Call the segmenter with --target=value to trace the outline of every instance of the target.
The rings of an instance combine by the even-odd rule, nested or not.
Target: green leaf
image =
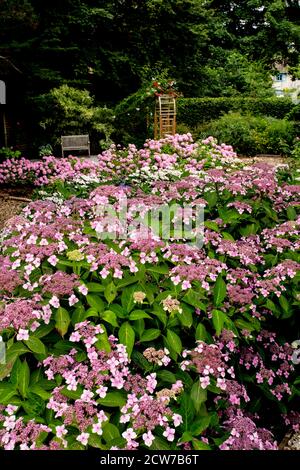
[[[169,272],[169,267],[166,265],[146,265],[146,270],[154,273],[163,274],[168,274]]]
[[[212,312],[212,318],[214,327],[216,331],[217,336],[219,336],[222,331],[224,324],[224,323],[227,319],[227,316],[222,311],[214,309]]]
[[[296,220],[297,216],[297,213],[294,207],[293,206],[289,206],[287,209],[287,215],[288,219],[292,221]]]
[[[95,293],[99,292],[103,292],[105,288],[102,284],[93,282],[89,282],[91,283],[86,283],[86,287],[88,288],[88,292]]]
[[[111,441],[109,447],[115,446],[120,449],[124,449],[126,447],[127,443],[126,439],[123,438],[123,437],[119,437],[121,438],[114,439]]]
[[[0,383],[0,404],[2,405],[6,405],[10,404],[10,399],[16,394],[16,390],[14,386],[12,384],[6,383]]]
[[[200,435],[204,432],[203,431],[207,429],[210,424],[211,418],[211,416],[207,415],[209,416],[204,416],[200,418],[199,418],[195,421],[194,422],[191,427],[191,432],[195,437]]]
[[[96,434],[90,434],[88,441],[88,445],[94,448],[97,448],[101,450],[106,450],[106,446],[104,444],[103,446],[102,440],[100,436]]]
[[[181,380],[185,386],[185,388],[191,388],[193,384],[193,381],[190,375],[185,371],[179,370],[176,372],[176,376],[177,380]]]
[[[182,305],[182,313],[178,313],[177,316],[177,317],[182,325],[185,327],[189,328],[192,326],[193,322],[193,316],[191,310],[188,306],[184,305]]]
[[[59,307],[56,312],[55,315],[55,321],[56,319],[55,327],[59,333],[63,338],[66,333],[67,333],[71,320],[69,314],[67,310],[61,307]]]
[[[145,329],[145,323],[144,319],[140,319],[138,320],[133,321],[133,326],[134,330],[137,334],[140,339]]]
[[[265,200],[262,200],[262,205],[265,212],[270,219],[277,222],[278,220],[277,214],[273,208],[271,207],[269,202]]]
[[[122,306],[126,311],[128,314],[134,307],[134,297],[133,299],[134,288],[130,287],[132,288],[127,288],[122,291],[121,298],[121,302]]]
[[[112,281],[111,283],[106,286],[104,292],[105,299],[106,299],[109,304],[113,302],[117,295],[117,291],[116,287]]]
[[[146,293],[148,301],[149,301],[150,305],[152,305],[154,301],[154,295],[157,289],[155,286],[151,285],[143,285],[142,290]]]
[[[157,372],[157,376],[162,382],[171,383],[175,383],[177,379],[176,378],[175,374],[167,370],[162,370]]]
[[[81,306],[77,308],[72,315],[72,319],[71,320],[73,325],[76,325],[74,324],[82,322],[85,320],[90,317],[98,317],[99,315],[98,310],[93,307],[91,307],[86,310],[85,309],[83,306]]]
[[[195,409],[197,413],[198,413],[203,402],[204,403],[207,399],[207,391],[201,387],[200,380],[196,380],[198,381],[193,384],[190,395]]]
[[[119,430],[114,424],[108,423],[103,426],[103,437],[107,444],[109,444],[112,440],[117,439],[119,439],[121,436]]]
[[[288,313],[289,311],[289,303],[286,297],[282,295],[279,297],[279,301],[280,305],[285,313]]]
[[[126,397],[120,392],[114,391],[116,392],[111,392],[107,393],[105,397],[97,400],[97,403],[101,404],[102,406],[113,407],[119,407],[119,408],[123,407],[126,403]]]
[[[116,313],[117,317],[120,318],[127,318],[128,314],[126,310],[118,304],[110,304],[110,305],[109,309],[115,313]]]
[[[85,309],[83,305],[78,305],[80,306],[76,307],[72,314],[71,319],[73,325],[74,325],[83,321],[86,319],[86,313]],[[98,316],[98,312],[96,310],[95,312],[95,316]]]
[[[45,409],[45,401],[39,396],[34,393],[32,393],[28,392],[28,400],[22,402],[22,406],[23,408],[29,416],[35,419],[37,417],[42,415]]]
[[[250,224],[249,224],[244,227],[240,227],[240,234],[245,237],[252,235],[256,233],[258,229],[257,225],[253,223],[252,223]]]
[[[237,220],[241,218],[241,216],[238,212],[233,209],[231,209],[219,208],[218,210],[220,216],[226,224],[230,224]]]
[[[269,299],[267,299],[265,304],[264,306],[269,309],[272,313],[274,313],[277,319],[281,312],[279,308],[274,302]]]
[[[44,388],[37,384],[33,384],[35,385],[31,385],[29,389],[30,392],[34,393],[39,396],[44,400],[46,401],[50,399],[51,397],[51,393],[45,390]]]
[[[216,205],[218,198],[217,192],[215,191],[209,191],[211,192],[206,192],[204,195],[205,199],[208,203],[210,209],[214,207]]]
[[[105,332],[98,335],[97,334],[98,340],[95,344],[98,350],[103,350],[107,352],[110,352],[111,350],[111,345],[108,339],[108,337],[106,329],[104,325],[102,324],[101,323],[101,327],[103,330]]]
[[[157,316],[160,321],[162,322],[164,327],[166,326],[167,322],[167,315],[166,313],[161,306],[155,303],[154,302],[153,309],[152,313],[156,316]]]
[[[15,387],[16,388],[18,387],[19,379],[21,372],[22,367],[22,363],[20,359],[18,357],[15,362],[11,371],[10,377],[10,381]],[[1,388],[1,382],[0,384],[0,390]]]
[[[187,431],[185,431],[182,436],[180,440],[180,443],[190,442],[193,438],[193,434],[191,432]]]
[[[242,319],[238,319],[235,321],[235,325],[240,329],[243,330],[247,330],[251,332],[252,331],[256,330],[256,326],[253,324]]]
[[[206,307],[204,303],[199,300],[203,298],[204,297],[197,292],[190,289],[186,295],[182,298],[183,301],[194,307],[198,308],[203,311],[205,312],[206,311]]]
[[[213,221],[208,220],[204,222],[204,226],[216,232],[220,232],[220,229],[217,223]]]
[[[164,290],[164,291],[159,293],[156,297],[155,300],[156,304],[161,304],[161,301],[165,299],[169,296],[172,296],[174,292],[171,290]]]
[[[66,386],[65,388],[61,389],[60,393],[68,398],[70,398],[74,400],[76,400],[80,398],[83,392],[83,387],[78,385],[76,390],[68,390]]]
[[[23,354],[28,352],[29,350],[26,345],[23,344],[25,343],[17,342],[12,345],[12,346],[8,348],[7,353],[7,355],[14,355],[17,357]]]
[[[135,333],[132,327],[129,322],[124,322],[120,328],[119,331],[119,341],[126,346],[126,350],[129,357],[130,357],[132,352],[135,340]]]
[[[27,397],[27,392],[30,380],[30,370],[26,360],[20,363],[18,376],[18,380],[17,387],[19,391],[23,398]]]
[[[118,325],[116,314],[112,311],[110,310],[106,310],[101,316],[102,319],[112,325],[112,326],[117,327]]]
[[[105,306],[103,300],[96,294],[87,294],[86,298],[87,300],[88,305],[100,313],[104,311],[105,310]]]
[[[134,276],[130,275],[129,276],[124,278],[117,281],[117,288],[120,289],[129,285],[134,284],[140,281],[143,277],[142,270],[140,269],[138,273]]]
[[[78,441],[74,440],[73,442],[68,445],[68,449],[70,450],[79,451],[85,450],[85,446],[84,446],[80,443]]]
[[[214,305],[217,307],[221,305],[226,296],[226,284],[223,279],[221,275],[219,275],[216,281],[213,291],[213,295]]]
[[[195,338],[197,341],[201,341],[205,342],[207,338],[207,332],[205,326],[201,323],[199,323],[196,329]]]
[[[182,416],[183,420],[183,426],[185,431],[189,431],[191,425],[193,421],[195,413],[195,409],[193,403],[189,394],[185,392],[182,396],[181,398],[179,414]]]
[[[6,363],[0,365],[0,380],[2,380],[10,374],[15,362],[19,356],[27,352],[29,352],[29,349],[23,344],[24,343],[19,342],[15,343],[7,349],[6,353],[6,357],[5,359]]]
[[[86,360],[87,358],[87,353],[84,351],[79,351],[77,352],[75,357],[77,362],[82,362]]]
[[[164,439],[160,437],[155,437],[154,442],[153,440],[151,447],[150,445],[150,450],[170,450],[171,448],[167,441]]]
[[[47,325],[45,324],[36,329],[32,334],[32,336],[34,336],[38,338],[41,338],[48,335],[54,328],[54,326],[53,322],[51,322]]]
[[[193,444],[193,448],[196,450],[207,450],[205,451],[211,450],[211,447],[207,444],[200,440],[195,439],[194,438],[192,442]]]
[[[132,361],[139,367],[145,371],[147,371],[148,372],[152,370],[152,364],[147,361],[147,360],[139,351],[133,350],[131,357]]]
[[[33,353],[39,354],[46,355],[47,353],[46,349],[44,345],[38,338],[31,336],[30,336],[28,340],[27,339],[26,344]]]
[[[146,329],[141,336],[140,341],[141,342],[147,342],[152,341],[156,339],[160,336],[161,332],[160,330],[156,329]]]
[[[182,343],[179,337],[176,333],[169,329],[167,331],[167,341],[171,349],[178,354],[181,354],[182,348]]]
[[[143,318],[150,318],[151,320],[151,316],[144,311],[140,310],[135,310],[130,313],[129,318],[131,320],[137,320]]]

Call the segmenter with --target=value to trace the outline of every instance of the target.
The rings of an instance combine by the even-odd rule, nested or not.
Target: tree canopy
[[[1,6],[0,29],[0,54],[15,62],[27,78],[29,94],[36,95],[65,84],[89,89],[98,99],[106,102],[115,102],[137,89],[147,70],[166,69],[176,78],[186,96],[230,94],[230,87],[247,93],[245,74],[248,70],[250,75],[264,73],[279,61],[297,68],[300,44],[299,2],[280,0],[144,0],[42,0],[0,0]],[[233,75],[238,75],[240,70],[243,78],[235,79]],[[222,77],[221,68],[225,69],[226,81]],[[225,86],[216,86],[216,81],[221,81]]]
[[[270,73],[278,63],[288,65],[295,76],[299,75],[300,25],[300,3],[294,0],[84,0],[0,0],[0,55],[22,71],[18,104],[23,116],[16,121],[25,121],[30,130],[22,131],[22,126],[15,126],[16,132],[34,136],[33,148],[49,137],[41,125],[47,124],[49,133],[56,121],[55,113],[59,104],[52,90],[70,90],[77,101],[76,89],[88,94],[93,101],[93,119],[90,123],[94,130],[96,125],[104,126],[102,136],[107,140],[110,133],[111,123],[105,107],[111,108],[134,94],[154,78],[164,75],[175,79],[178,87],[185,97],[227,97],[241,95],[257,98],[272,95]]]

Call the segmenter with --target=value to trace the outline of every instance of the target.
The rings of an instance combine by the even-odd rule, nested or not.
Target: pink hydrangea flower
[[[68,301],[70,306],[72,306],[76,304],[78,301],[79,303],[79,299],[73,294],[69,297]]]
[[[59,308],[60,307],[60,303],[58,297],[56,296],[54,296],[50,299],[49,304],[55,308]]]
[[[166,437],[167,440],[171,442],[173,442],[175,438],[175,429],[169,427],[168,426],[164,432],[163,431],[163,436]]]
[[[152,444],[155,438],[151,431],[147,431],[149,432],[143,434],[142,437],[144,442],[146,446],[150,447]]]
[[[19,341],[23,341],[23,340],[27,341],[29,338],[29,334],[28,330],[20,328],[16,338]]]
[[[84,433],[84,432],[82,433],[76,437],[76,440],[82,444],[82,445],[86,446],[88,443],[89,438],[90,434],[88,433]]]
[[[55,255],[53,255],[49,257],[48,260],[49,264],[50,264],[55,267],[57,264],[59,260],[58,259]]]

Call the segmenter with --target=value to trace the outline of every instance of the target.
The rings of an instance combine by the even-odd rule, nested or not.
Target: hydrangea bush
[[[72,159],[47,159],[36,164],[38,179],[45,164],[51,170],[39,179],[45,199],[33,201],[16,217],[10,220],[1,234],[0,309],[0,330],[6,349],[6,359],[0,367],[0,446],[6,449],[137,449],[176,449],[275,450],[286,426],[297,430],[300,424],[298,362],[293,347],[300,334],[299,314],[299,189],[289,171],[260,164],[243,168],[230,147],[218,145],[212,138],[196,145],[188,135],[147,142],[142,150],[110,148],[95,163]],[[158,204],[190,204],[192,220],[194,208],[204,209],[203,246],[188,243],[174,235],[168,240],[154,232],[133,230],[124,238],[117,219],[108,218],[103,209],[108,203],[118,212],[121,200],[127,197],[127,222],[132,225],[138,210],[145,215]],[[24,159],[11,170],[1,165],[1,179],[8,182],[16,173],[23,179],[34,178],[34,173],[26,176]],[[82,187],[74,187],[70,198],[72,181],[82,175],[99,179]],[[45,197],[54,183],[58,191],[56,201]]]
[[[78,190],[80,186],[98,185],[103,181],[116,183],[125,182],[131,183],[150,182],[160,180],[176,180],[192,172],[198,174],[199,170],[222,164],[238,165],[239,161],[232,147],[224,144],[218,145],[217,141],[211,137],[200,143],[194,143],[191,134],[168,137],[159,141],[148,140],[142,149],[137,149],[136,145],[129,145],[127,149],[114,144],[106,151],[99,155],[96,160],[91,160],[75,157],[71,155],[67,158],[56,158],[48,155],[39,161],[34,161],[24,158],[18,159],[8,159],[0,165],[0,184],[16,184],[29,183],[38,187],[46,185],[52,190],[51,185],[59,183],[70,184],[74,193],[74,182]]]

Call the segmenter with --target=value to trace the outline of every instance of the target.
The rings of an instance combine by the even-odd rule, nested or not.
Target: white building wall
[[[276,77],[272,77],[273,81],[273,85],[272,85],[275,90],[277,96],[282,97],[286,96],[290,96],[292,100],[296,103],[300,101],[300,90],[300,80],[292,80],[292,77],[286,72],[279,72]]]

